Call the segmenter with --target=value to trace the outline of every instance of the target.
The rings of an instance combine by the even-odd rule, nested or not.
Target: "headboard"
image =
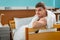
[[[4,14],[2,17],[2,24],[8,24],[10,20],[13,20],[15,16],[16,17],[22,18],[27,17],[34,16],[35,14],[35,10],[33,9],[34,10],[29,9],[31,10],[0,10],[0,14]]]

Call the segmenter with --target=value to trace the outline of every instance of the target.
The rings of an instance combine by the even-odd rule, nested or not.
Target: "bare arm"
[[[39,20],[41,21],[35,21],[33,24],[33,28],[46,28],[47,20],[43,19]]]

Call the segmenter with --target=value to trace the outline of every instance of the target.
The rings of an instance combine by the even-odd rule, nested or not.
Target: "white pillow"
[[[16,29],[17,29],[22,26],[25,25],[29,24],[31,21],[33,17],[30,17],[26,18],[14,18],[15,24]]]

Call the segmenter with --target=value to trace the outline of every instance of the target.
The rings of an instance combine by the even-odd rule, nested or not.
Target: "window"
[[[58,23],[60,23],[60,13],[58,16]]]

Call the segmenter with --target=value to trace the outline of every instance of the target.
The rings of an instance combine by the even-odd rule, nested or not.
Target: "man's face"
[[[46,13],[46,9],[42,8],[43,7],[39,7],[37,8],[36,9],[36,13],[39,17],[43,17]]]

